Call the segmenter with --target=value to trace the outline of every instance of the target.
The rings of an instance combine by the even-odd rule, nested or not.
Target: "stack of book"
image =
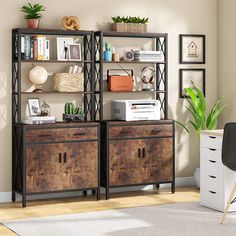
[[[50,58],[50,41],[45,38],[47,37],[38,35],[34,36],[33,36],[26,35],[21,37],[21,56],[22,60],[49,60]]]
[[[28,124],[43,124],[54,123],[56,122],[56,118],[53,116],[26,116],[23,122],[23,123]]]
[[[164,62],[164,55],[162,51],[142,51],[138,50],[140,51],[135,51],[134,53],[134,57],[135,61],[146,62]]]

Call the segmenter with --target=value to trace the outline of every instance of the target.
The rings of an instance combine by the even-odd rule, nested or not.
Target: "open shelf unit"
[[[95,110],[94,109],[94,69],[94,31],[68,31],[64,30],[44,29],[40,29],[34,30],[22,28],[19,28],[12,31],[12,84],[12,111],[13,123],[21,123],[21,95],[33,94],[34,93],[23,92],[21,88],[21,79],[22,81],[21,69],[22,63],[41,63],[41,64],[45,63],[79,64],[83,64],[84,84],[84,92],[70,93],[73,94],[83,95],[83,104],[85,115],[85,121],[91,121],[95,120],[94,117]],[[71,60],[63,61],[54,59],[48,60],[25,60],[21,58],[21,51],[21,47],[20,38],[25,35],[36,35],[53,36],[55,37],[60,36],[81,37],[83,41],[82,54],[82,61],[75,61]],[[50,91],[46,92],[46,91],[40,94],[55,94],[59,95],[64,93]]]
[[[94,46],[95,64],[95,82],[94,86],[99,88],[100,94],[95,95],[95,106],[100,106],[99,113],[100,120],[103,120],[103,93],[118,93],[114,92],[104,91],[103,81],[104,65],[107,64],[122,64],[135,65],[150,64],[154,66],[156,72],[156,76],[155,91],[132,91],[128,93],[147,93],[145,92],[155,93],[155,99],[159,100],[161,104],[161,115],[163,119],[168,119],[168,42],[168,34],[156,33],[137,33],[119,32],[115,32],[111,31],[107,32],[97,31],[94,37],[95,41]],[[151,62],[130,61],[132,62],[121,61],[117,62],[113,61],[104,61],[103,58],[104,38],[112,38],[125,38],[150,39],[154,41],[154,50],[159,50],[163,52],[164,56],[164,62]],[[98,56],[99,60],[95,60]]]

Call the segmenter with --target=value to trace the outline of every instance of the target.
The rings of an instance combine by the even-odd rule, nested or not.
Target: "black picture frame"
[[[205,35],[195,34],[180,34],[179,37],[179,63],[182,64],[205,64],[206,56],[206,37]],[[195,53],[191,53],[194,49],[195,46]],[[189,41],[189,45],[188,47],[186,46],[185,48],[186,43],[188,44]],[[198,59],[198,55],[199,53],[200,59]],[[186,52],[188,49],[188,55]],[[199,48],[201,44],[201,46],[203,47]],[[197,54],[197,52],[196,50],[199,50]],[[189,57],[189,59],[185,59],[188,57]],[[198,46],[195,44],[199,44]],[[200,42],[197,41],[201,40],[200,41]],[[195,42],[194,40],[195,38]]]
[[[205,97],[206,95],[206,91],[205,87],[206,87],[205,83],[206,79],[206,73],[205,69],[197,69],[193,68],[195,69],[179,69],[179,77],[180,81],[179,90],[179,97],[182,98],[189,98],[183,91],[185,87],[185,81],[184,80],[186,75],[183,75],[187,72],[191,73],[192,72],[200,72],[202,73],[201,80],[202,80],[201,83],[202,91]],[[189,83],[191,79],[198,87],[198,83],[195,83],[197,82],[192,79],[194,78],[190,79],[188,77],[188,81],[186,83]]]

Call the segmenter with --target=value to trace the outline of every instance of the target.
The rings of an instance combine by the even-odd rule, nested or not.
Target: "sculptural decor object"
[[[77,17],[75,16],[66,16],[62,18],[62,23],[63,27],[67,30],[79,30],[80,28],[80,23]]]

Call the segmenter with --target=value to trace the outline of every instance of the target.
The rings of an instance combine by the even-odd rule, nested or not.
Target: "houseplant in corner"
[[[25,13],[25,19],[27,19],[27,27],[32,29],[36,29],[39,28],[39,22],[41,17],[42,19],[42,15],[41,13],[47,9],[42,5],[38,4],[33,5],[30,3],[28,3],[28,5],[23,6],[21,9],[22,12]]]
[[[206,113],[206,100],[203,93],[197,86],[193,84],[193,86],[185,89],[187,97],[186,98],[189,105],[188,107],[186,106],[187,111],[189,112],[192,119],[188,123],[184,124],[178,121],[175,121],[180,125],[190,134],[190,131],[188,127],[189,125],[193,127],[199,139],[200,137],[200,131],[203,130],[213,130],[217,128],[218,117],[222,112],[225,109],[226,105],[220,105],[221,101],[222,101],[223,97],[219,98],[215,103],[211,109],[208,115]],[[200,170],[198,167],[194,173],[196,185],[200,188],[200,176],[199,174]]]

